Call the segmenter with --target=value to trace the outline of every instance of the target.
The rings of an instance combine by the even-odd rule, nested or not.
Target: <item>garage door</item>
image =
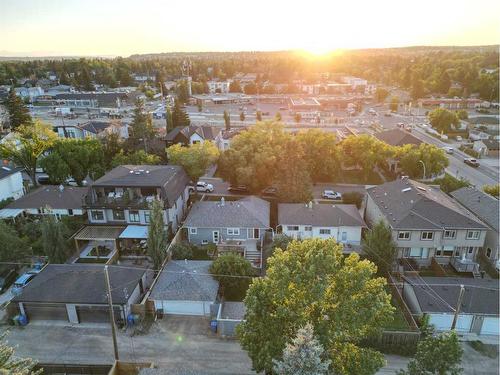
[[[105,323],[110,322],[109,310],[108,306],[77,306],[76,309],[78,317],[80,323]],[[115,306],[114,308],[115,312],[115,322],[122,319],[121,312],[119,308]]]
[[[162,309],[164,314],[189,315],[201,316],[206,315],[210,313],[209,308],[209,302],[205,303],[202,301],[155,301],[155,306],[157,310]],[[208,312],[206,311],[208,307]]]
[[[57,304],[35,303],[24,303],[23,306],[26,314],[29,320],[59,320],[68,321],[68,317],[66,308],[66,304]]]
[[[500,335],[500,322],[499,318],[493,317],[485,317],[481,328],[480,334],[491,335]]]
[[[434,325],[436,330],[441,331],[446,331],[451,329],[453,318],[453,314],[429,314],[429,324]],[[460,332],[470,332],[471,325],[472,321],[472,315],[459,315],[456,326],[456,330]]]

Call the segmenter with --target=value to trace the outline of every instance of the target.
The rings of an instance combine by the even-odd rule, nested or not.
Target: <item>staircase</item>
[[[251,262],[254,267],[261,268],[261,252],[257,250],[249,250],[247,249],[245,254],[245,258],[249,261]]]

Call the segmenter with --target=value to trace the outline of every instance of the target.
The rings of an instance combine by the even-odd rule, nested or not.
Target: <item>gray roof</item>
[[[465,120],[466,121],[472,124],[478,125],[485,124],[490,124],[492,125],[499,124],[499,120],[497,117],[485,116],[479,116],[477,117],[472,117]]]
[[[88,187],[76,187],[66,186],[61,189],[60,186],[54,185],[48,185],[37,188],[15,201],[9,204],[6,208],[13,209],[37,209],[47,207],[53,209],[82,209],[82,201],[88,190]]]
[[[209,268],[213,261],[180,260],[182,261],[169,261],[161,273],[151,292],[151,298],[155,300],[197,301],[205,301],[214,302],[217,296],[219,285],[217,281],[210,276]]]
[[[220,317],[222,319],[243,320],[245,316],[246,312],[246,308],[244,303],[242,302],[223,302]]]
[[[500,209],[499,204],[499,200],[473,187],[464,187],[450,193],[456,200],[466,208],[479,217],[487,224],[497,232],[499,232],[499,220],[500,222],[499,213]]]
[[[188,227],[207,228],[223,228],[230,227],[253,228],[270,228],[270,203],[253,195],[236,201],[203,201],[197,202],[193,205],[189,214],[185,221],[184,226]]]
[[[183,127],[176,127],[166,135],[165,140],[170,141],[174,141],[179,134],[185,137],[186,141],[195,133],[201,137],[206,140],[214,140],[217,135],[221,130],[217,128],[210,126],[204,126],[190,125]]]
[[[366,225],[359,213],[355,205],[347,204],[313,204],[309,207],[307,204],[293,203],[282,203],[278,205],[278,224],[283,225],[306,225],[332,227],[343,226],[357,226],[365,227]]]
[[[487,139],[485,140],[481,140],[483,144],[487,147],[488,150],[494,151],[498,151],[500,148],[500,141],[491,139]]]
[[[123,165],[114,168],[92,184],[93,187],[156,187],[161,188],[167,201],[168,207],[171,207],[185,189],[190,179],[181,166],[171,165]]]
[[[111,122],[107,121],[89,121],[87,122],[82,124],[78,126],[80,128],[89,132],[96,134],[98,134],[108,128],[111,124]]]
[[[14,297],[13,302],[31,302],[64,303],[103,304],[107,303],[104,269],[103,265],[52,264],[45,267],[23,290],[21,295]],[[142,277],[146,271],[138,268],[125,268],[114,266],[108,267],[112,293],[113,304],[125,304]]]
[[[367,189],[367,193],[379,208],[391,226],[396,229],[436,230],[447,229],[487,229],[487,226],[470,212],[456,202],[437,187],[427,185],[408,179],[397,179],[397,180]]]
[[[422,312],[427,313],[451,313],[453,310],[438,298],[440,297],[449,305],[455,308],[457,302],[461,283],[465,286],[465,292],[461,309],[461,313],[472,314],[480,314],[499,315],[499,287],[498,280],[490,279],[460,278],[444,277],[404,277],[412,285]]]
[[[13,168],[5,166],[1,166],[3,167],[0,167],[0,180],[5,178],[9,176],[18,172],[20,172],[24,169],[22,168]]]
[[[397,128],[394,129],[392,129],[373,134],[376,138],[390,145],[395,146],[401,146],[409,144],[414,145],[419,145],[423,142],[408,132]]]

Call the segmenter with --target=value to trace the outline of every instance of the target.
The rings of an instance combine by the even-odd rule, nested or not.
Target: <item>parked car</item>
[[[214,187],[213,185],[203,181],[198,181],[198,183],[196,185],[196,191],[201,192],[208,192],[210,193],[214,191]],[[189,190],[190,192],[194,192],[194,187],[190,187]]]
[[[460,136],[456,136],[456,140],[460,142],[464,141],[462,140],[464,139]]]
[[[247,186],[245,185],[232,185],[228,187],[228,191],[234,193],[249,193],[249,190]]]
[[[476,159],[472,158],[466,158],[465,160],[464,158],[464,163],[472,167],[479,167],[480,164],[479,163]]]
[[[12,295],[19,295],[22,291],[22,290],[36,275],[37,274],[32,274],[26,273],[22,275],[14,282],[13,287],[11,290]]]
[[[327,199],[338,200],[342,200],[342,194],[339,192],[338,192],[331,190],[324,190],[322,196],[322,198]]]
[[[0,293],[1,293],[5,292],[16,279],[18,275],[15,269],[16,268],[4,268],[0,273]]]
[[[454,149],[451,147],[443,147],[443,150],[448,154],[452,154],[454,153]]]
[[[277,195],[278,191],[279,190],[275,187],[270,186],[262,190],[261,193],[264,196],[271,196],[273,197]]]

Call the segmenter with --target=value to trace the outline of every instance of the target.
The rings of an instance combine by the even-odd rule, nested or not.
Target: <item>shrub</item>
[[[188,243],[176,243],[171,246],[172,259],[176,260],[191,259],[193,258],[194,246]]]
[[[343,203],[348,204],[355,204],[358,209],[361,207],[362,199],[363,201],[363,196],[361,193],[357,192],[347,192],[342,195],[342,199]]]

